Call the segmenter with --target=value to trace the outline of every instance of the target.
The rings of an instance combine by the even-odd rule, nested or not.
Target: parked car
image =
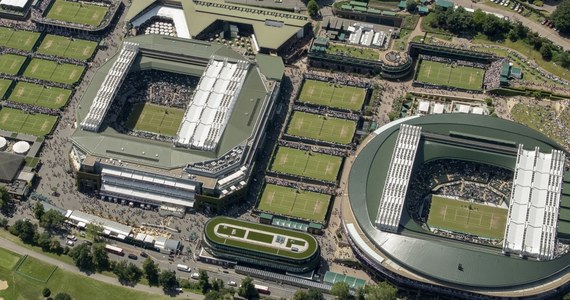
[[[130,259],[137,260],[138,258],[138,256],[134,254],[130,253],[132,254],[128,254],[128,258]]]
[[[67,239],[73,241],[77,241],[77,237],[74,235],[69,235],[68,234]]]
[[[74,241],[70,240],[67,240],[66,243],[66,245],[70,246],[74,246]]]
[[[146,252],[142,252],[141,251],[140,256],[145,258],[149,256],[148,255]]]

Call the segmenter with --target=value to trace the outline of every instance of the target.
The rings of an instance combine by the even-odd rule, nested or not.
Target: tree
[[[570,16],[570,0],[563,0],[557,7],[555,11],[551,15],[552,20],[556,28],[560,30],[561,33],[566,34],[570,34],[570,18],[567,16]]]
[[[544,60],[549,61],[552,59],[553,55],[552,47],[551,45],[547,43],[543,43],[540,49],[540,52]]]
[[[366,300],[397,300],[397,289],[389,283],[385,282],[380,282],[375,285],[366,285],[366,295],[367,293]]]
[[[105,245],[100,243],[98,243],[93,245],[92,250],[93,265],[95,269],[99,272],[107,270],[109,267],[109,259],[107,251],[105,249]]]
[[[37,233],[37,227],[29,221],[27,220],[19,220],[15,222],[15,224],[11,226],[9,230],[11,234],[18,236],[23,242],[28,244],[32,244],[34,243],[34,239]]]
[[[133,263],[129,263],[127,267],[127,278],[129,283],[135,284],[139,282],[143,274],[142,270],[136,265]]]
[[[412,13],[416,12],[417,8],[417,2],[414,0],[407,0],[406,4],[406,8],[408,12]]]
[[[318,290],[314,289],[309,289],[307,294],[309,300],[323,300],[325,299],[322,292]]]
[[[241,285],[238,291],[238,295],[245,298],[249,299],[258,298],[259,294],[255,287],[253,283],[253,279],[252,278],[248,276],[242,280]]]
[[[202,270],[199,273],[199,278],[198,283],[200,287],[203,294],[205,294],[210,290],[211,286],[209,281],[209,277],[206,271]]]
[[[121,284],[134,285],[139,282],[142,275],[142,270],[132,263],[128,263],[123,260],[115,263],[113,267],[113,272],[117,277]]]
[[[43,205],[38,200],[34,206],[33,211],[34,215],[37,220],[40,220],[44,213],[45,213]]]
[[[36,240],[35,243],[44,251],[48,251],[50,250],[51,236],[48,232],[44,232],[36,236]]]
[[[293,296],[293,300],[308,300],[308,293],[304,290],[298,290]]]
[[[356,289],[356,293],[355,300],[365,300],[366,298],[366,290],[365,286],[360,286]]]
[[[93,270],[93,258],[92,258],[90,246],[86,244],[81,244],[74,248],[69,252],[69,256],[73,259],[75,264],[80,270],[89,271]]]
[[[310,0],[307,5],[307,8],[309,15],[313,16],[317,16],[319,11],[319,8],[318,3],[314,0]]]
[[[48,297],[52,294],[51,293],[50,289],[46,287],[46,288],[43,289],[42,292],[43,297]]]
[[[65,293],[58,293],[54,298],[54,300],[72,300],[72,298],[69,294]]]
[[[52,231],[59,228],[61,224],[63,224],[65,217],[63,214],[58,211],[54,210],[49,210],[43,214],[40,221],[40,225],[48,231]]]
[[[348,299],[350,294],[349,293],[350,289],[347,283],[343,282],[337,282],[332,285],[331,290],[331,294],[337,297],[337,299],[342,300],[346,300]]]
[[[160,273],[159,278],[159,282],[165,291],[170,291],[174,289],[178,286],[178,281],[177,281],[175,273],[173,271],[165,270]]]
[[[6,229],[8,224],[8,219],[6,218],[2,218],[4,217],[0,218],[0,228],[2,228]]]
[[[11,197],[4,186],[3,186],[1,187],[0,188],[0,210],[5,211],[6,209],[9,205],[11,201]]]
[[[49,250],[49,251],[58,255],[60,255],[63,253],[64,249],[61,245],[59,241],[57,239],[53,239],[50,241]]]
[[[160,271],[157,264],[154,263],[150,257],[146,257],[148,258],[143,262],[143,270],[145,278],[148,280],[149,286],[154,286],[158,285],[159,273]]]
[[[100,241],[100,236],[102,235],[103,231],[103,227],[96,224],[90,223],[91,224],[87,224],[85,229],[86,231],[87,237],[90,239],[95,243]]]
[[[205,294],[204,300],[218,300],[222,298],[222,296],[219,291],[212,290]]]

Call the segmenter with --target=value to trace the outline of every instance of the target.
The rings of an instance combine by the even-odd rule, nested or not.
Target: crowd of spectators
[[[484,86],[485,86],[487,90],[498,88],[500,85],[500,75],[502,68],[503,64],[507,62],[507,58],[502,58],[504,59],[499,59],[492,62],[488,68],[485,74],[484,79]]]
[[[303,143],[290,141],[282,139],[278,141],[278,145],[280,146],[292,148],[305,151],[309,151],[317,153],[332,155],[336,156],[347,157],[353,154],[355,150],[347,149],[341,149],[337,148],[323,147],[312,145],[305,144]]]
[[[27,104],[14,102],[6,100],[1,102],[1,106],[3,107],[7,107],[21,110],[25,112],[33,114],[35,113],[48,114],[46,115],[58,116],[61,112],[60,110],[49,108],[43,107]]]
[[[293,106],[293,110],[303,112],[328,116],[342,119],[346,119],[356,121],[360,120],[360,114],[344,112],[329,108],[330,107],[323,107],[319,106],[317,107],[313,107],[305,105],[298,105]]]
[[[342,72],[332,74],[332,73],[328,76],[314,72],[310,71],[304,74],[304,79],[316,80],[321,81],[337,84],[347,85],[352,86],[364,88],[371,88],[369,81],[357,76],[353,76],[350,74]]]
[[[447,64],[454,66],[461,66],[485,69],[488,67],[488,64],[484,63],[468,61],[448,58],[437,56],[424,55],[420,55],[420,59],[428,61],[439,62]]]
[[[218,172],[233,166],[241,162],[241,161],[245,148],[244,146],[237,146],[221,157],[217,159],[195,163],[187,165],[187,169],[192,170],[192,169],[197,170],[204,171],[208,173],[214,174]]]
[[[325,186],[309,184],[274,177],[267,176],[265,179],[265,183],[281,186],[307,191],[325,194],[339,196],[340,192],[334,187]]]
[[[139,26],[135,27],[136,35],[147,34],[157,34],[166,35],[177,36],[176,31],[175,25],[173,19],[169,17],[159,16],[154,16],[144,22]]]
[[[429,212],[431,195],[438,195],[472,201],[476,203],[500,207],[505,207],[504,201],[510,196],[512,187],[513,171],[480,163],[456,160],[438,160],[422,165],[411,179],[410,186],[407,196],[407,209],[410,215],[414,220],[422,225],[426,223]],[[471,240],[472,236],[465,235],[457,238]],[[490,242],[482,239],[484,243]]]

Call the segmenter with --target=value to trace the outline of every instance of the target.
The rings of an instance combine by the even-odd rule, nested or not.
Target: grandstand
[[[81,128],[85,130],[94,131],[98,131],[120,87],[138,52],[138,44],[134,43],[125,42],[120,52],[119,56],[109,71],[101,85],[85,119],[81,123]]]
[[[519,144],[513,187],[510,202],[507,227],[503,249],[504,253],[514,253],[524,256],[534,257],[543,260],[550,260],[554,258],[556,247],[556,228],[561,195],[565,158],[563,151],[554,150],[549,154],[541,153],[539,147],[531,151],[525,149]]]
[[[351,168],[348,183],[347,211],[342,217],[344,230],[354,251],[368,269],[404,288],[418,289],[455,298],[517,297],[532,297],[536,299],[555,299],[569,286],[570,246],[566,239],[568,228],[557,224],[565,224],[567,197],[562,190],[564,178],[570,178],[564,167],[566,152],[557,143],[538,132],[511,121],[479,115],[460,115],[447,114],[404,118],[381,127],[373,133],[373,138],[362,147]],[[389,223],[393,220],[390,214],[378,217],[384,203],[382,196],[391,185],[379,185],[378,182],[390,182],[395,159],[387,160],[381,153],[398,152],[404,124],[421,128],[421,133],[413,161],[411,183],[399,189],[400,194],[407,192],[396,230],[386,230],[378,226],[379,221]]]
[[[233,110],[233,107],[243,85],[249,67],[249,63],[245,61],[238,61],[234,62],[213,58],[209,63],[200,81],[178,131],[175,143],[178,146],[209,151],[215,149],[227,124],[230,115]]]
[[[400,128],[395,148],[393,152],[382,196],[380,202],[376,220],[376,224],[380,229],[392,232],[397,232],[402,212],[414,161],[420,138],[421,131],[421,127],[412,126],[404,124]]]
[[[161,212],[176,215],[194,207],[196,200],[202,199],[216,208],[223,208],[226,201],[236,201],[245,191],[256,151],[262,141],[264,129],[274,110],[274,104],[279,92],[280,78],[284,69],[276,57],[253,62],[222,45],[167,36],[141,35],[127,40],[119,53],[100,68],[82,98],[76,115],[80,125],[72,137],[72,161],[78,173],[79,188],[86,191],[97,190],[102,200],[159,207]],[[158,118],[141,116],[140,105],[151,103]],[[176,138],[158,130],[160,126],[168,126],[168,130],[176,125],[179,130]],[[177,119],[172,109],[182,112],[186,110],[185,119]],[[271,76],[265,76],[262,70],[271,70]],[[181,124],[171,124],[173,120],[180,120]],[[167,124],[162,123],[168,117]]]

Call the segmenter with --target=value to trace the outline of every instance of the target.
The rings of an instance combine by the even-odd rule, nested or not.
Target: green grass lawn
[[[18,82],[8,98],[11,101],[34,105],[44,107],[58,109],[66,105],[72,91],[70,90],[54,87],[49,87],[32,83],[24,82]]]
[[[28,256],[19,266],[16,271],[19,274],[27,276],[40,282],[47,282],[50,277],[57,267],[43,262],[33,257]]]
[[[254,231],[248,231],[247,237],[246,239],[253,241],[265,243],[270,244],[272,243],[274,236],[275,235]]]
[[[24,76],[43,80],[57,82],[67,84],[73,84],[79,80],[84,70],[84,67],[76,65],[64,63],[58,64],[57,62],[34,58],[27,67],[24,73]]]
[[[313,192],[302,191],[291,188],[267,184],[264,189],[258,208],[259,210],[282,215],[320,222],[324,221],[332,196]]]
[[[246,230],[240,228],[229,226],[219,226],[216,232],[220,234],[229,235],[235,237],[241,238],[245,238]]]
[[[168,136],[175,136],[182,120],[184,116],[184,110],[176,108],[172,108],[148,103],[138,103],[133,106],[132,111],[129,116],[126,124],[127,127],[135,130],[155,133]]]
[[[10,270],[15,267],[19,260],[21,256],[17,254],[3,248],[0,248],[0,267]]]
[[[35,32],[22,30],[18,30],[6,27],[0,27],[0,46],[28,51],[32,50],[32,49],[40,35],[40,32]]]
[[[347,109],[356,111],[361,109],[366,97],[366,90],[367,89],[343,85],[332,84],[327,82],[312,80],[306,80],[303,85],[299,99],[300,102],[339,108]]]
[[[28,114],[21,110],[20,110],[5,107],[0,110],[0,129],[15,132],[23,133],[38,136],[43,136],[49,133],[57,122],[57,117],[43,114]]]
[[[292,135],[317,139],[320,140],[345,144],[351,143],[356,129],[356,124],[354,121],[319,115],[295,111],[293,114],[287,130],[287,133]]]
[[[56,0],[47,14],[47,18],[78,24],[97,26],[101,24],[107,12],[107,7],[88,4],[63,0]]]
[[[10,54],[2,54],[4,55],[0,55],[0,72],[3,73],[11,75],[16,75],[22,66],[26,59],[26,58],[27,57],[18,55]]]
[[[0,98],[1,100],[4,96],[7,90],[11,84],[12,82],[12,80],[6,79],[0,79]]]
[[[279,147],[275,158],[271,167],[272,170],[279,172],[334,182],[337,178],[342,161],[341,157],[317,153],[310,153],[306,151],[284,147]]]
[[[66,37],[54,35],[46,35],[41,44],[36,51],[39,53],[81,60],[87,60],[92,56],[97,46],[96,42],[78,39],[74,39]]]
[[[364,47],[360,47],[350,46],[342,44],[333,43],[329,43],[329,44],[326,50],[327,53],[332,54],[350,57],[361,59],[370,60],[374,60],[376,61],[380,59],[380,53],[376,50],[372,48]]]
[[[417,81],[421,82],[472,90],[481,90],[485,71],[483,69],[461,66],[454,66],[445,63],[422,60],[418,72]]]
[[[116,300],[131,299],[152,300],[156,299],[161,300],[172,299],[169,297],[141,292],[135,289],[125,288],[104,283],[82,275],[78,275],[65,271],[61,269],[57,269],[47,283],[43,283],[39,281],[24,276],[19,272],[11,270],[14,265],[4,264],[5,261],[10,263],[19,259],[21,255],[0,248],[0,280],[8,281],[8,289],[0,291],[0,298],[7,300],[32,299],[44,299],[41,294],[43,288],[47,287],[52,291],[52,295],[62,292],[68,293],[74,300]],[[26,261],[30,260],[30,265],[26,266],[27,271],[34,273],[52,269],[56,267],[28,257]]]
[[[478,236],[498,239],[503,238],[507,219],[508,211],[507,209],[487,205],[479,204],[437,196],[433,195],[427,223],[430,227],[444,229]]]

